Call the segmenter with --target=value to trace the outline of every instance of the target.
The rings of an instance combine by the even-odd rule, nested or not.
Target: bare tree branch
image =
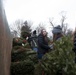
[[[52,27],[54,27],[53,20],[49,19],[49,21]]]
[[[36,29],[38,34],[40,33],[42,29],[46,29],[45,28],[44,26],[41,22]]]
[[[61,17],[61,26],[64,34],[66,34],[67,29],[67,25],[69,24],[65,23],[66,17],[66,13],[67,12],[63,11],[60,13]]]

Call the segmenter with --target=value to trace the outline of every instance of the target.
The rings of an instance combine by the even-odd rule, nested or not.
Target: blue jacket
[[[48,42],[47,42],[42,34],[41,33],[38,37],[38,52],[39,54],[43,54],[47,53],[50,48],[48,45]]]

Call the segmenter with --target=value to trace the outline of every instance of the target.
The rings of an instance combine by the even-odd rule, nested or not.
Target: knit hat
[[[59,25],[55,27],[54,27],[52,31],[53,34],[62,33],[62,29],[60,25]]]
[[[36,34],[36,30],[35,31],[34,29],[33,34]]]

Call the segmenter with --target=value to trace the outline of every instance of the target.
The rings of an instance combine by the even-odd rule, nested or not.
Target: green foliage
[[[26,39],[24,38],[14,38],[13,41],[13,47],[22,46],[23,43],[25,47],[26,46],[29,45]]]
[[[76,66],[74,61],[75,57],[75,55],[73,51],[72,50],[72,46],[73,48],[72,43],[70,37],[63,37],[60,41],[56,41],[54,44],[54,50],[49,53],[48,53],[45,55],[44,56],[42,59],[42,64],[41,65],[43,69],[47,75],[76,75]]]
[[[21,48],[23,46],[14,46],[12,50],[17,50]]]
[[[37,53],[34,51],[30,49],[30,46],[27,40],[26,41],[27,36],[30,36],[30,31],[31,33],[30,25],[29,27],[27,22],[26,20],[24,24],[26,25],[22,26],[20,33],[21,31],[21,37],[19,38],[14,38],[13,41],[13,48],[11,52],[11,62],[12,60],[11,69],[11,75],[34,75],[34,71],[35,67],[34,65],[38,63]]]
[[[13,44],[14,45],[12,50],[11,53],[11,62],[12,60],[11,69],[11,75],[34,75],[35,64],[37,64],[38,63],[37,52],[34,51],[30,49],[30,47],[28,43],[25,39],[21,38],[17,38],[17,40],[15,37]],[[23,44],[23,45],[22,46],[22,44]]]
[[[25,40],[26,44],[25,42],[24,46],[20,46],[18,45],[17,47],[17,45],[13,47],[12,54],[11,58],[12,57],[11,71],[11,75],[42,75],[42,73],[45,73],[45,75],[76,75],[76,65],[74,59],[75,61],[75,55],[73,51],[72,50],[73,46],[72,43],[71,38],[67,36],[68,37],[63,37],[60,41],[56,41],[54,44],[54,49],[50,52],[44,55],[42,59],[42,61],[41,59],[39,64],[38,62],[37,53],[34,51],[30,49],[29,45]],[[23,43],[23,41],[25,39],[21,39]]]
[[[34,75],[43,75],[42,72],[44,72],[42,68],[40,63],[39,63],[35,65]]]
[[[27,60],[23,61],[13,62],[11,65],[11,75],[34,75],[34,69],[33,62],[29,60]]]
[[[16,46],[22,46],[22,40],[19,38],[14,38],[13,41],[13,47]]]
[[[26,37],[30,35],[30,33],[29,33],[25,31],[26,32],[21,32],[21,37],[24,38],[28,38]]]
[[[26,51],[17,52],[13,51],[12,54],[12,62],[23,61],[28,59],[34,63],[34,64],[38,62],[37,53],[35,51],[31,50],[26,50],[28,51],[24,50]]]

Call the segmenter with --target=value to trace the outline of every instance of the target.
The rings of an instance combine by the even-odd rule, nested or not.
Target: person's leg
[[[44,54],[42,54],[38,53],[38,58],[41,59],[42,58]]]

